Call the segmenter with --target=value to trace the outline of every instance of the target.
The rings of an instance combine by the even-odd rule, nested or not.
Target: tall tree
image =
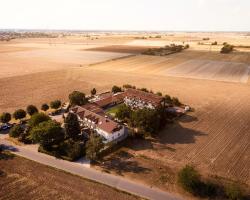
[[[40,143],[40,144],[43,148],[48,149],[53,145],[61,143],[64,139],[64,132],[59,123],[58,123],[54,121],[45,121],[32,128],[30,132],[30,136],[33,141],[36,142]]]
[[[78,116],[73,113],[69,112],[69,113],[65,119],[65,133],[67,138],[77,139],[81,131],[80,132],[80,127],[79,122],[77,117]]]
[[[38,113],[38,111],[37,107],[33,105],[29,105],[28,107],[27,105],[26,111],[30,116],[35,115],[33,114]]]
[[[0,117],[0,121],[3,123],[8,123],[11,119],[11,114],[9,113],[2,113],[2,115]]]
[[[96,135],[92,133],[90,136],[90,137],[86,145],[86,157],[91,160],[96,160],[99,156],[100,151],[104,148],[104,144],[101,137]]]
[[[91,95],[94,96],[97,92],[95,88],[94,87],[91,91]]]
[[[76,105],[80,106],[86,104],[88,102],[87,98],[86,98],[84,93],[77,91],[73,91],[70,95],[69,93],[69,97],[70,105],[72,106],[76,106]]]

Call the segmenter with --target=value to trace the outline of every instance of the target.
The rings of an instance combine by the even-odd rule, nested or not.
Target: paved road
[[[176,196],[166,192],[160,190],[155,188],[151,188],[142,184],[136,183],[118,176],[113,175],[101,172],[91,168],[83,167],[81,164],[54,158],[54,157],[34,151],[30,150],[29,148],[25,148],[25,146],[17,146],[5,140],[0,138],[0,144],[3,144],[4,146],[15,154],[46,165],[54,167],[91,180],[108,185],[117,189],[125,191],[135,195],[154,200],[182,200],[182,198]]]

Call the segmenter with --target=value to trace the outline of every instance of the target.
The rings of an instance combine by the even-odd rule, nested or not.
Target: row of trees
[[[39,112],[37,107],[33,105],[28,105],[30,106],[27,106],[26,110],[22,109],[18,109],[14,112],[12,116],[11,115],[10,113],[6,112],[2,113],[0,117],[0,122],[5,123],[7,123],[11,121],[12,117],[17,120],[21,120],[25,118],[27,115],[28,113],[31,116]],[[50,107],[48,104],[44,104],[41,106],[41,110],[46,111],[51,107],[52,109],[56,109],[60,108],[61,104],[61,101],[59,100],[55,100],[50,103]]]
[[[234,183],[228,184],[224,187],[223,185],[220,185],[211,181],[203,181],[201,177],[197,170],[194,169],[194,167],[188,165],[179,171],[178,176],[178,182],[181,187],[188,192],[189,192],[196,196],[203,197],[207,197],[215,199],[224,199],[226,198],[232,200],[239,200],[243,199],[243,194],[242,190],[239,185],[239,184]]]
[[[87,157],[91,159],[96,159],[98,156],[100,151],[103,147],[102,139],[92,132],[89,139],[86,143],[86,138],[83,138],[77,116],[73,113],[69,112],[64,120],[63,125],[55,121],[51,120],[51,118],[43,112],[39,113],[37,108],[34,106],[28,106],[26,110],[27,111],[22,110],[23,116],[20,116],[21,119],[25,117],[27,112],[31,116],[26,126],[19,124],[15,125],[10,131],[9,135],[12,137],[18,138],[19,141],[26,143],[39,143],[39,151],[46,153],[69,160],[75,160],[85,155],[85,148],[87,153]],[[88,102],[87,97],[86,99],[85,94],[78,91],[73,91],[69,96],[70,103],[72,106],[77,105],[82,105]],[[56,109],[61,106],[61,102],[57,100],[50,103],[50,107]],[[40,110],[46,111],[49,109],[49,105],[43,104]],[[2,115],[5,116],[6,114]]]

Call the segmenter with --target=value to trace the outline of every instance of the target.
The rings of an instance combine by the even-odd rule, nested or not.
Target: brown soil
[[[88,200],[101,199],[109,200],[111,199],[115,200],[118,199],[131,200],[138,199],[137,197],[124,193],[104,185],[89,181],[81,178],[34,162],[20,157],[14,157],[8,154],[2,154],[0,157],[0,199],[2,200],[6,199],[10,200],[41,199],[63,199],[67,200],[72,199],[84,199]]]

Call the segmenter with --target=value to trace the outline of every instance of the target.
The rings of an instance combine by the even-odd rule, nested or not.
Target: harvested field
[[[248,81],[250,69],[250,65],[244,64],[245,63],[225,62],[220,61],[200,60],[191,60],[176,66],[170,69],[166,69],[166,75],[181,77],[192,78],[204,79],[221,81],[236,82],[247,83]]]
[[[37,199],[84,199],[88,200],[93,199],[103,199],[107,200],[114,199],[129,200],[140,199],[136,197],[119,191],[111,188],[107,186],[86,180],[79,177],[75,176],[69,174],[25,159],[20,157],[13,157],[10,155],[5,154],[4,156],[0,154],[0,188],[1,186],[0,195],[0,199],[16,200],[17,199],[21,200],[30,199],[36,200]]]
[[[88,48],[92,45],[87,45],[82,44],[78,45],[66,44],[52,44],[36,42],[32,41],[24,43],[13,42],[9,44],[4,43],[0,43],[0,78],[7,77],[17,76],[27,74],[65,69],[72,67],[78,67],[94,63],[97,63],[116,58],[123,57],[130,54],[124,53],[103,52],[91,51],[82,51],[83,48]]]
[[[144,74],[166,76],[175,76],[187,78],[193,78],[223,81],[236,82],[247,83],[250,63],[250,54],[246,53],[237,53],[229,55],[223,55],[219,53],[210,52],[188,51],[183,52],[172,55],[166,56],[157,57],[159,56],[153,56],[139,55],[113,61],[106,62],[99,65],[91,66],[96,70],[106,71],[129,72],[140,74],[142,73]]]
[[[167,166],[176,170],[188,163],[195,165],[203,174],[213,174],[249,183],[250,177],[250,148],[249,144],[250,106],[249,100],[250,92],[249,84],[241,84],[240,80],[243,76],[245,67],[250,65],[250,54],[243,52],[235,52],[231,54],[223,55],[217,52],[194,51],[190,50],[164,57],[139,55],[124,58],[105,62],[89,66],[79,67],[82,63],[87,63],[88,56],[92,55],[91,65],[95,57],[95,51],[85,54],[86,51],[80,51],[87,46],[76,45],[63,49],[66,45],[62,44],[45,49],[45,44],[42,49],[4,53],[0,53],[0,112],[7,111],[13,112],[16,108],[24,108],[29,104],[34,104],[40,107],[41,104],[56,99],[68,100],[68,94],[74,90],[79,90],[88,94],[94,86],[98,92],[108,90],[114,85],[130,84],[151,89],[156,92],[160,91],[164,94],[176,96],[184,103],[194,108],[194,112],[185,117],[181,118],[179,123],[171,125],[161,133],[160,137],[152,140],[140,141],[132,143],[122,150],[126,151],[133,155],[133,163],[138,162],[141,168],[149,169],[147,174],[132,172],[127,172],[127,167],[122,171],[123,175],[151,184],[155,183],[150,181],[150,176],[161,178],[161,169]],[[195,71],[196,79],[168,76],[167,70],[175,70],[177,65],[182,67],[186,74],[194,73],[189,69],[184,67],[184,63],[192,63],[188,66]],[[227,78],[236,82],[223,82],[201,79],[197,79],[197,76],[208,76],[214,78]],[[107,165],[111,163],[116,157],[112,154]],[[216,64],[220,65],[219,70],[215,69]],[[170,187],[162,184],[162,189]],[[28,59],[30,51],[32,59]],[[192,62],[196,62],[197,65],[193,66]],[[22,43],[18,46],[26,47]],[[118,159],[115,166],[119,166]],[[229,68],[225,63],[230,63]],[[109,55],[117,55],[110,52]],[[170,181],[174,180],[171,175]],[[152,174],[149,172],[154,168]],[[59,57],[59,53],[64,56]],[[234,63],[243,63],[238,65]]]

